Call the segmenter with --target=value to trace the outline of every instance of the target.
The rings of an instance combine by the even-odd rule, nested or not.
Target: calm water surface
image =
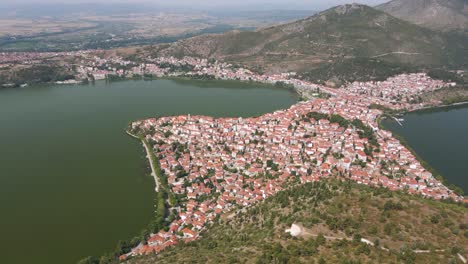
[[[0,90],[0,212],[0,233],[1,263],[15,264],[19,263],[60,264],[75,263],[80,259],[89,255],[100,255],[115,248],[117,241],[134,237],[148,224],[152,215],[154,185],[152,178],[148,176],[142,148],[139,143],[124,134],[124,129],[130,121],[148,117],[181,114],[202,114],[216,116],[253,116],[288,107],[297,101],[289,91],[240,83],[157,80],[153,81],[126,81],[109,84],[100,81],[94,85],[45,86]]]
[[[389,120],[384,120],[383,125],[388,129],[404,137],[412,148],[435,169],[445,177],[450,182],[462,188],[467,195],[468,193],[468,105],[456,107],[444,108],[433,110],[416,112],[404,115],[405,121],[402,128],[396,122]]]

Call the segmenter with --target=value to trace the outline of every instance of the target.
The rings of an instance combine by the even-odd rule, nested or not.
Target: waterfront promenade
[[[146,153],[146,157],[148,160],[150,165],[151,171],[151,175],[154,179],[155,183],[155,191],[158,192],[159,192],[160,185],[160,181],[158,175],[157,177],[156,169],[156,165],[153,163],[155,162],[151,155],[155,155],[153,154],[152,154],[150,149],[148,145],[145,141],[145,140],[140,138],[137,136],[133,134],[128,131],[126,131],[127,134],[132,137],[139,140],[142,144],[145,149]]]

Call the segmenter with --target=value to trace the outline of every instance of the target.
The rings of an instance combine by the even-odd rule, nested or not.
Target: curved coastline
[[[151,219],[149,224],[143,229],[141,233],[136,233],[134,238],[119,243],[116,250],[105,253],[104,257],[113,258],[122,254],[124,249],[131,245],[132,248],[138,245],[141,238],[150,234],[151,227],[156,218],[161,214],[156,213],[162,207],[167,212],[172,205],[171,200],[171,195],[167,193],[167,180],[160,176],[159,162],[152,152],[147,141],[145,145],[146,140],[142,139],[138,134],[131,130],[131,124],[136,120],[141,120],[154,117],[154,115],[144,115],[130,121],[124,129],[120,130],[125,133],[130,137],[139,141],[145,149],[147,162],[149,163],[151,170],[151,176],[154,178],[156,186],[159,186],[159,190],[155,187],[155,195],[152,203],[154,208],[155,216]],[[238,83],[242,88],[242,84],[247,85],[249,89],[247,90],[258,88],[267,88],[286,91],[286,89],[275,87],[274,84],[268,84],[256,82],[252,82],[237,80],[225,80],[221,79],[211,80],[206,80],[192,79],[185,77],[176,77],[169,78],[158,78],[154,80],[167,80],[176,82],[178,80],[184,84],[184,81],[198,81],[203,83],[206,82],[216,82],[223,87],[227,84],[228,88]],[[282,107],[277,107],[265,112],[269,112],[291,106],[289,105]],[[293,105],[299,101],[291,94],[287,96],[294,99]],[[256,116],[256,113],[251,113],[247,116]],[[236,116],[245,116],[245,114],[236,114]],[[116,80],[117,83],[125,80]],[[172,115],[180,115],[176,113]]]
[[[400,134],[392,131],[385,126],[382,121],[386,118],[388,118],[385,113],[378,120],[379,127],[388,131],[391,131],[394,137],[398,140],[412,153],[425,169],[434,174],[434,176],[438,179],[445,185],[456,192],[461,192],[464,197],[468,198],[467,192],[460,187],[456,184],[451,182],[442,174],[429,163],[419,155],[417,151],[412,147],[410,145],[406,138]],[[426,113],[426,114],[439,112],[444,111],[449,111],[455,109],[459,109],[468,108],[468,101],[466,102],[462,102],[449,105],[445,105],[433,106],[413,110],[409,111],[402,111],[397,114],[404,115],[414,113]]]
[[[104,80],[88,85],[66,84],[45,84],[23,88],[0,89],[3,109],[2,120],[9,124],[3,130],[4,138],[2,146],[6,152],[3,159],[4,185],[3,200],[12,201],[5,204],[5,217],[1,220],[6,228],[5,237],[6,261],[10,263],[27,262],[34,258],[36,263],[53,263],[46,254],[46,247],[54,248],[62,244],[63,235],[78,238],[68,248],[53,256],[61,263],[71,263],[90,254],[100,256],[114,249],[119,240],[128,240],[141,234],[153,218],[155,192],[152,178],[147,177],[150,171],[140,145],[122,133],[129,121],[163,115],[193,113],[226,117],[233,115],[249,117],[288,107],[296,102],[292,94],[281,89],[270,89],[262,86],[257,89],[243,88],[254,86],[240,83],[232,85],[219,81],[213,83],[221,89],[203,89],[197,81],[194,86],[189,82],[179,83],[163,80],[148,82],[131,80],[106,84]],[[31,235],[30,241],[40,240],[44,233],[50,233],[50,239],[37,246],[25,256],[20,255],[15,246],[7,242]],[[105,230],[109,235],[97,237],[80,248],[79,243],[87,233],[79,231],[85,228],[90,234]],[[34,225],[22,226],[23,216],[37,212],[43,205],[48,207],[42,211]],[[39,228],[42,221],[52,223],[60,219],[64,224]],[[27,188],[12,188],[24,181],[13,174],[29,179]],[[100,218],[94,221],[90,218],[81,220],[81,211]],[[20,151],[34,145],[32,152],[26,158]],[[67,223],[77,226],[70,232],[62,232]],[[26,197],[31,194],[37,197],[30,203]],[[121,218],[122,214],[133,215],[132,219]],[[23,158],[28,159],[28,166],[22,166]],[[52,191],[44,191],[41,184],[46,185]],[[53,207],[61,218],[54,218]],[[59,194],[62,199],[52,199]],[[88,139],[89,133],[93,133],[92,139]],[[72,151],[71,155],[64,155],[67,151]],[[46,124],[57,124],[53,128]],[[24,210],[14,209],[16,205]],[[112,222],[114,217],[119,219]]]
[[[450,186],[452,190],[454,185],[450,183],[436,170],[423,159],[419,156],[415,150],[409,146],[408,142],[400,135],[393,133],[396,139],[398,139],[417,159],[421,164],[446,186]],[[144,139],[130,132],[128,128],[124,131],[131,137],[139,140],[143,145],[145,149],[146,153],[146,157],[150,165],[152,173],[150,175],[154,177],[156,186],[155,191],[158,192],[158,188],[160,184],[153,162],[150,149]],[[413,110],[411,111],[401,112],[402,114],[407,113],[418,111],[426,111],[432,109],[437,109],[449,107],[455,107],[468,104],[468,102],[464,102],[462,103],[457,103],[450,105],[445,105]],[[157,78],[160,79],[177,80],[186,81],[190,80],[199,81],[211,81],[213,80],[203,80],[195,79],[187,77],[175,76],[177,77]],[[381,122],[384,117],[385,119],[385,112],[379,117],[378,124],[384,128],[382,129],[388,130],[383,126]],[[233,80],[225,80],[228,82],[236,82],[256,84],[256,82],[241,81]],[[272,84],[257,83],[263,86],[275,86]],[[294,89],[294,93],[300,96],[299,90]],[[224,81],[217,79],[213,81]],[[155,200],[156,205],[159,200]]]
[[[419,109],[412,110],[403,112],[401,114],[417,113],[419,112],[424,113],[428,112],[428,113],[432,112],[443,111],[445,108],[448,112],[449,111],[453,109],[465,108],[468,107],[468,101],[463,101],[465,102],[460,102],[447,105],[442,104],[440,105],[424,107]]]
[[[133,134],[127,130],[126,129],[126,133],[133,138],[137,139],[141,142],[144,147],[146,152],[146,156],[150,165],[151,171],[151,176],[154,178],[155,182],[155,191],[158,192],[159,192],[160,185],[161,185],[157,174],[156,171],[154,162],[151,155],[153,155],[152,154],[148,145],[146,141],[143,139]]]
[[[397,139],[411,152],[422,165],[425,169],[434,174],[434,177],[441,181],[445,185],[449,187],[450,189],[460,191],[467,197],[465,191],[460,187],[453,183],[448,181],[442,174],[419,155],[415,149],[411,147],[405,137],[397,133],[391,131],[394,136]],[[447,105],[434,106],[418,109],[407,111],[402,111],[397,113],[403,115],[405,114],[421,112],[439,110],[446,108],[456,108],[460,107],[463,108],[468,107],[468,100],[467,102],[463,102]],[[146,143],[140,138],[127,130],[125,131],[128,135],[136,139],[140,140],[145,148],[147,154],[147,158],[150,164],[152,171],[151,175],[155,178],[156,186],[159,186],[159,180],[158,180],[153,167],[152,161],[149,155],[151,154]],[[377,121],[380,128],[385,130],[390,131],[390,130],[385,127],[382,122],[386,118],[388,118],[387,114],[383,113],[378,119]],[[300,96],[299,92],[295,89],[295,94]],[[158,187],[156,187],[156,191],[158,191]]]
[[[460,187],[455,184],[448,181],[442,174],[419,155],[415,149],[411,147],[407,140],[400,134],[392,132],[395,138],[399,140],[416,158],[421,163],[423,167],[434,175],[434,177],[441,181],[445,185],[456,192],[460,192],[466,195],[465,191]],[[390,114],[384,112],[381,116],[379,116],[377,121],[380,128],[389,131],[382,123],[383,119],[388,118],[388,115],[392,116],[396,114],[400,114],[403,115],[413,113],[423,112],[441,111],[445,109],[449,110],[468,107],[468,101],[464,102],[460,102],[447,105],[437,105],[424,107],[417,109],[400,111]],[[208,80],[193,78],[189,76],[167,76],[165,77],[149,79],[147,80],[163,79],[175,81],[179,80],[180,81],[220,81],[234,83],[257,84],[265,87],[269,86],[275,88],[275,85],[271,84],[253,81],[231,80],[218,79]],[[141,141],[146,151],[148,161],[152,171],[151,176],[155,177],[156,191],[157,193],[159,190],[160,183],[154,168],[152,160],[150,156],[152,154],[144,140],[130,132],[126,129],[125,132],[130,136]],[[295,88],[292,89],[288,88],[284,88],[292,92],[297,96],[302,96],[299,90]]]

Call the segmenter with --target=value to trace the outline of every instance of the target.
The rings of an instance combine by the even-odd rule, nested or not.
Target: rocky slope
[[[465,31],[466,34],[468,23],[468,0],[394,0],[376,7],[379,9],[401,19],[426,27],[437,30],[450,31],[454,30]]]
[[[396,18],[383,12],[364,5],[353,4],[336,7],[317,14],[308,18],[287,24],[253,31],[234,31],[223,34],[205,35],[179,41],[171,45],[152,47],[146,50],[152,55],[195,56],[220,59],[243,64],[260,71],[277,72],[289,70],[294,71],[306,71],[333,62],[356,58],[376,59],[389,62],[419,65],[442,66],[464,64],[468,57],[466,48],[466,38],[460,37],[449,38],[443,35]]]

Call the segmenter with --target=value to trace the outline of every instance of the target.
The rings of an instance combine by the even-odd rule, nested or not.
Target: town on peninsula
[[[232,70],[230,64],[210,65],[207,60],[191,58],[161,58],[155,61],[180,67],[185,64],[194,69],[183,76],[207,76],[214,79],[239,80],[275,84],[295,89],[306,100],[286,109],[252,118],[215,118],[204,116],[179,116],[154,118],[130,123],[129,132],[140,137],[144,143],[150,146],[148,157],[158,164],[158,169],[152,172],[159,178],[157,185],[162,184],[165,191],[169,193],[166,203],[170,209],[172,221],[168,228],[149,235],[147,244],[141,244],[119,258],[123,260],[130,256],[157,253],[182,241],[186,243],[194,240],[217,217],[238,207],[248,207],[292,185],[318,181],[331,177],[366,185],[402,191],[432,199],[449,199],[463,203],[464,198],[446,186],[421,164],[413,153],[389,132],[379,127],[379,119],[385,115],[384,111],[413,111],[429,106],[419,101],[420,95],[457,84],[432,79],[423,73],[398,75],[381,82],[355,82],[340,90],[295,79],[293,73],[270,75],[257,75],[244,68]],[[164,76],[168,73],[158,66],[150,65],[151,73]],[[433,101],[434,106],[442,102]]]
[[[2,188],[0,192],[5,238],[1,245],[6,249],[5,263],[67,263],[72,260],[81,264],[220,263],[349,263],[468,263],[468,204],[466,170],[468,83],[467,48],[468,2],[460,0],[383,0],[332,6],[341,1],[323,1],[296,5],[319,8],[315,10],[292,10],[295,1],[278,4],[285,10],[268,10],[264,2],[253,8],[250,4],[219,3],[204,6],[205,1],[188,6],[179,0],[161,4],[139,2],[130,4],[97,4],[70,6],[62,10],[48,5],[36,11],[23,6],[0,8],[0,30],[0,57],[0,118],[6,127],[0,132]],[[23,257],[16,247],[18,241],[36,247]]]

